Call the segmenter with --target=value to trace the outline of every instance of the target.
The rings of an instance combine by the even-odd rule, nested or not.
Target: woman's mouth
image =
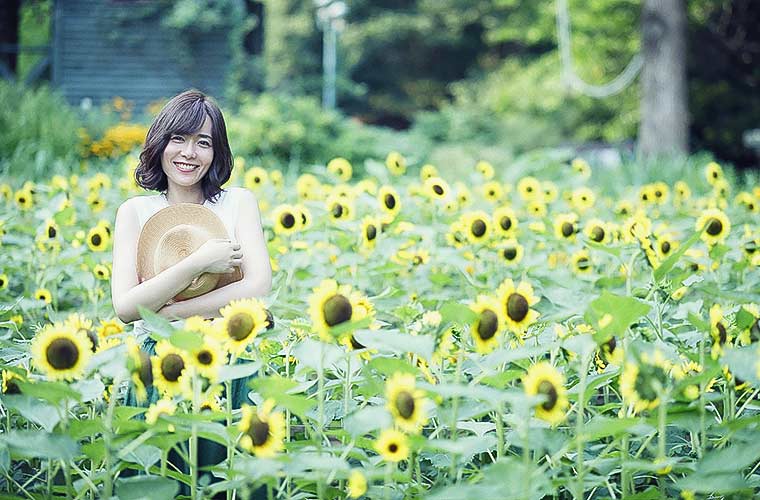
[[[181,162],[177,162],[175,161],[174,163],[178,170],[184,173],[188,173],[194,171],[197,167],[198,169],[198,165]]]

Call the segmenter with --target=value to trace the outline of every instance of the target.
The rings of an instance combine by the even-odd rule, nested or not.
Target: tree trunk
[[[639,153],[648,156],[676,154],[686,154],[688,150],[688,114],[686,72],[686,7],[683,0],[645,0],[642,13],[642,49],[643,53],[641,119],[639,134]]]

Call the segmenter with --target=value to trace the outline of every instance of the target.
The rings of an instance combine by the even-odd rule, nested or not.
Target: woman
[[[135,174],[137,184],[145,189],[159,191],[159,195],[134,197],[125,201],[118,209],[114,228],[113,251],[112,300],[116,314],[125,323],[135,322],[134,333],[139,340],[144,340],[143,349],[150,354],[155,354],[155,342],[147,336],[148,330],[139,318],[137,306],[142,306],[180,324],[184,318],[197,315],[207,318],[221,317],[219,310],[233,300],[264,295],[270,291],[272,273],[257,201],[252,192],[243,188],[235,187],[224,190],[220,187],[229,179],[233,163],[222,113],[212,99],[198,91],[186,91],[172,98],[160,112],[149,129]],[[158,210],[177,203],[201,203],[215,212],[224,223],[231,239],[212,239],[182,260],[140,284],[136,269],[137,244],[143,225]],[[194,279],[204,273],[228,273],[240,266],[243,279],[198,296],[174,303],[171,299],[187,288]],[[198,458],[199,466],[218,463],[225,458],[226,449],[218,444],[201,440]],[[231,403],[237,409],[247,398],[246,379],[233,380]],[[125,402],[133,407],[139,404],[131,387]],[[188,466],[172,453],[169,461],[186,470]],[[148,402],[153,404],[159,397],[154,388],[148,392]]]

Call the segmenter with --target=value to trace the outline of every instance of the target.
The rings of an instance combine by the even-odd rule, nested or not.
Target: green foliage
[[[65,165],[73,163],[79,138],[77,132],[81,124],[79,118],[58,93],[47,88],[29,89],[0,80],[0,102],[4,103],[0,109],[0,128],[3,132],[0,136],[0,176],[14,176],[24,179],[45,177],[52,169],[66,169]]]

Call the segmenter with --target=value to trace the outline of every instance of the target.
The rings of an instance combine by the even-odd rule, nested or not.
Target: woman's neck
[[[202,189],[198,186],[190,186],[186,187],[176,186],[170,186],[167,190],[165,194],[167,200],[170,205],[178,203],[188,203],[203,204],[205,200]]]

